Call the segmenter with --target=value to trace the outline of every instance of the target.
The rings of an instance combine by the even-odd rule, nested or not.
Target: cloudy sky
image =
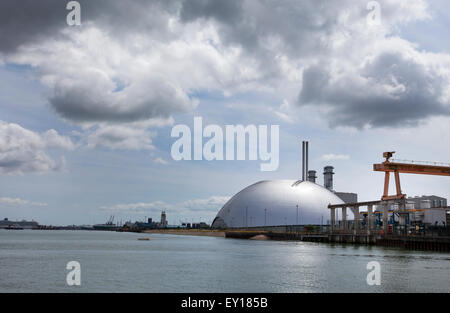
[[[301,140],[310,140],[310,168],[318,170],[320,184],[323,165],[335,165],[335,190],[358,192],[360,200],[375,200],[381,197],[383,174],[372,172],[372,164],[380,161],[382,151],[397,151],[396,158],[431,161],[450,162],[450,9],[446,0],[379,0],[380,24],[367,22],[373,6],[366,1],[276,0],[135,0],[125,1],[97,0],[81,1],[81,26],[69,26],[66,21],[68,0],[1,0],[0,5],[0,218],[33,219],[45,224],[90,224],[103,222],[112,214],[118,220],[159,218],[160,210],[166,209],[170,224],[193,220],[211,222],[223,203],[242,188],[259,180],[300,178]],[[280,125],[280,165],[276,172],[260,172],[260,161],[173,161],[170,152],[175,139],[170,136],[172,127],[178,124],[192,125],[195,116],[202,117],[204,125]],[[403,189],[409,195],[434,194],[450,198],[449,182],[445,177],[402,176]]]

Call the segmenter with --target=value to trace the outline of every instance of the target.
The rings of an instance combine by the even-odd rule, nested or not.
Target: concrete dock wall
[[[225,231],[225,238],[246,239],[251,239],[258,235],[263,235],[272,240],[292,240],[310,242],[337,243],[350,244],[358,244],[375,245],[389,247],[396,247],[414,250],[418,250],[444,252],[450,252],[450,237],[408,237],[382,236],[378,234],[371,235],[363,234],[307,234],[287,232],[253,231],[244,231]]]

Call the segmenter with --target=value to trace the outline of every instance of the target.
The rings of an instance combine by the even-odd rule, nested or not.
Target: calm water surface
[[[143,234],[78,231],[12,231],[0,230],[0,292],[450,292],[450,254],[410,251],[377,247],[351,246],[297,242],[253,241],[218,238],[151,234],[151,241],[137,241]],[[66,283],[66,264],[70,261],[78,261],[81,265],[81,286],[69,287]],[[379,261],[382,271],[381,286],[368,286],[366,282],[367,264],[371,261]]]

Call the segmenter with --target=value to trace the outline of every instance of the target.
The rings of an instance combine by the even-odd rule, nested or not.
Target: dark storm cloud
[[[241,45],[247,52],[263,54],[267,52],[267,40],[281,40],[282,53],[287,53],[294,57],[300,57],[320,53],[327,48],[327,37],[332,34],[337,23],[338,12],[345,7],[348,1],[333,2],[321,0],[309,1],[288,0],[282,1],[273,0],[253,1],[244,1],[234,0],[230,1],[208,0],[196,0],[192,1],[184,1],[180,14],[183,21],[187,22],[198,19],[211,19],[219,23],[222,39],[231,44]]]
[[[132,75],[133,84],[120,86],[124,69],[115,71],[115,63],[122,62],[132,63],[133,52],[124,47],[128,54],[122,54],[113,60],[111,56],[118,51],[107,51],[95,40],[105,40],[115,48],[112,43],[120,44],[138,33],[159,43],[172,40],[169,30],[169,17],[176,16],[179,6],[176,1],[166,0],[149,1],[145,0],[116,1],[104,0],[80,0],[82,27],[69,27],[66,22],[67,13],[66,6],[69,1],[55,0],[26,1],[5,0],[0,2],[0,52],[8,56],[7,62],[17,60],[22,64],[33,64],[40,77],[51,77],[53,92],[49,97],[49,101],[55,111],[62,117],[78,122],[112,121],[125,123],[152,118],[167,117],[174,112],[188,110],[192,108],[186,95],[178,85],[166,80],[156,73],[139,73],[137,78],[136,70]],[[88,41],[91,35],[97,37],[92,41]],[[94,35],[92,29],[99,30]],[[128,43],[135,44],[132,38]],[[30,44],[35,46],[28,51]],[[104,58],[110,62],[103,63]],[[114,83],[118,86],[114,90]]]
[[[1,0],[0,5],[0,52],[9,53],[13,52],[21,45],[59,36],[61,29],[67,28],[66,18],[69,11],[65,8],[69,1],[61,0]],[[124,34],[128,31],[141,32],[164,32],[164,28],[167,27],[167,19],[161,12],[168,14],[176,14],[178,5],[176,1],[166,0],[156,0],[152,1],[142,0],[115,1],[105,0],[79,0],[81,7],[81,15],[82,23],[94,22],[116,35]]]
[[[300,105],[315,105],[324,107],[328,109],[327,117],[331,126],[349,126],[361,128],[365,126],[380,127],[402,127],[415,125],[420,121],[432,116],[441,115],[450,115],[450,103],[446,103],[439,100],[448,86],[447,79],[435,71],[427,68],[413,59],[409,59],[399,53],[382,53],[374,60],[366,64],[361,71],[342,77],[338,80],[332,78],[331,69],[326,65],[310,67],[303,74],[303,88],[299,98]]]
[[[65,17],[67,13],[66,8],[67,2],[55,0],[42,0],[38,1],[32,0],[2,0],[0,3],[0,51],[5,52],[13,52],[18,46],[31,41],[38,41],[48,36],[56,36],[60,28],[64,27],[66,23]]]
[[[242,5],[243,1],[241,0],[215,1],[213,0],[187,0],[183,2],[181,13],[180,16],[183,21],[187,22],[201,18],[212,18],[224,23],[229,24],[237,22],[242,18]]]
[[[253,61],[255,66],[261,74],[259,82],[268,86],[277,86],[284,78],[278,57],[285,56],[296,62],[306,62],[311,58],[323,57],[332,53],[331,38],[337,30],[339,12],[343,12],[350,1],[345,0],[334,2],[322,0],[307,1],[289,0],[280,1],[276,0],[247,1],[237,0],[226,1],[214,0],[185,0],[180,11],[180,17],[183,22],[207,21],[215,24],[219,32],[221,41],[227,46],[237,46],[242,48],[242,53]],[[362,17],[366,14],[364,5],[356,15]]]
[[[49,99],[52,106],[61,116],[74,121],[83,122],[107,121],[122,122],[130,122],[144,120],[154,117],[162,117],[167,118],[175,111],[187,111],[191,109],[189,99],[169,85],[160,81],[148,81],[148,85],[153,87],[145,91],[145,96],[139,90],[145,90],[145,87],[137,88],[131,87],[129,91],[124,92],[124,98],[118,99],[103,91],[101,86],[97,87],[93,87],[96,83],[95,79],[87,76],[86,79],[87,84],[81,85],[61,86],[57,85],[54,91],[54,95]]]

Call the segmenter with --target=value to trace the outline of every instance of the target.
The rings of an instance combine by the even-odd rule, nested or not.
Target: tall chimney
[[[309,169],[309,143],[310,142],[306,141],[306,145],[305,160],[306,158],[305,165],[305,176],[308,175]]]
[[[302,181],[306,181],[307,179],[308,170],[309,154],[309,142],[307,141],[303,141],[302,144]]]
[[[334,167],[332,166],[327,166],[325,167],[324,168],[324,187],[329,190],[332,191],[333,191],[333,179],[334,171],[333,173]]]
[[[311,170],[309,171],[308,172],[308,181],[315,183],[316,183],[316,177],[317,179],[316,172],[315,170]]]
[[[305,141],[302,141],[302,181],[306,180],[305,179]]]

